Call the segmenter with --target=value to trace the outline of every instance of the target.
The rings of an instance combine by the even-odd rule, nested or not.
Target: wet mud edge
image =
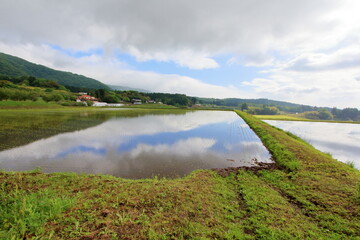
[[[240,171],[239,170],[253,171],[252,172],[256,173],[261,170],[272,170],[279,169],[279,166],[274,162],[270,163],[266,163],[256,162],[256,165],[250,166],[229,167],[227,168],[215,168],[211,169],[221,176],[224,177],[228,176],[231,174],[236,174]]]

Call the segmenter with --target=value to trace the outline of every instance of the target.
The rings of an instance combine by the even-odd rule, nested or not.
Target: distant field
[[[172,109],[177,108],[177,107],[169,105],[163,104],[146,104],[132,105],[133,104],[124,106],[122,107],[126,108],[138,108],[155,109]]]
[[[305,121],[309,119],[306,119],[293,116],[285,115],[255,115],[253,116],[259,119],[266,120],[280,120],[297,121]]]
[[[293,116],[285,115],[252,115],[256,118],[263,120],[272,120],[291,121],[298,121],[317,122],[321,122],[340,123],[345,123],[360,124],[360,122],[348,121],[327,120],[321,120],[307,119]]]

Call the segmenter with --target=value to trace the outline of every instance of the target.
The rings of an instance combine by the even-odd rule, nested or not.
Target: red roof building
[[[84,101],[94,101],[98,100],[98,99],[92,96],[88,95],[80,95],[82,96],[78,96],[77,100]]]

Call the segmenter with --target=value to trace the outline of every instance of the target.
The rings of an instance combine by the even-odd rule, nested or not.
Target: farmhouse
[[[142,104],[142,100],[140,99],[132,99],[132,103],[135,104],[140,105],[138,104]]]
[[[124,104],[118,103],[107,103],[108,104],[105,106],[116,107],[124,106]]]
[[[124,106],[124,104],[118,103],[114,103],[98,102],[96,100],[92,106],[97,107],[117,107]]]
[[[85,95],[78,96],[77,98],[77,102],[86,101],[94,101],[98,100],[98,99],[92,96],[84,94]]]
[[[91,106],[97,107],[100,107],[107,106],[107,103],[105,102],[96,102],[98,101],[94,102],[95,103]]]

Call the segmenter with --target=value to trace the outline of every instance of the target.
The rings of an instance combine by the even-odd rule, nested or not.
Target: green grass
[[[0,223],[1,227],[0,234],[1,239],[22,239],[33,236],[46,235],[51,238],[52,233],[45,233],[44,224],[69,208],[73,205],[74,200],[59,196],[54,192],[47,189],[29,193],[23,190],[13,189],[9,190],[7,184],[3,182],[1,185],[0,200]]]
[[[288,201],[278,190],[273,188],[263,179],[258,177],[252,172],[241,171],[236,177],[236,182],[243,200],[243,204],[246,211],[248,213],[243,223],[245,226],[246,232],[251,233],[255,239],[272,239],[276,240],[281,239],[319,239],[318,236],[324,236],[328,237],[332,234],[328,234],[326,230],[319,228],[318,225],[309,218],[305,217],[300,209],[295,205]]]
[[[219,238],[226,236],[230,239],[239,238],[246,235],[237,227],[242,215],[238,210],[237,196],[233,185],[226,179],[220,177],[210,171],[197,171],[186,177],[174,180],[164,179],[127,180],[108,176],[64,174],[0,173],[0,178],[2,185],[7,186],[7,193],[3,196],[9,198],[4,207],[7,214],[3,216],[0,238],[5,239],[27,236],[35,236],[49,240],[50,234],[52,239],[77,239],[84,237],[99,239],[180,239]],[[16,194],[20,192],[30,192],[27,199],[40,208],[29,206],[40,219],[29,216],[34,221],[32,226],[26,217],[17,217],[19,210],[23,208],[23,201],[21,196],[17,197],[19,203],[15,206],[11,204],[9,194]],[[48,200],[45,196],[44,188],[51,193]],[[54,211],[49,215],[50,209]],[[35,197],[39,197],[38,201]]]
[[[355,165],[353,161],[349,161],[345,163],[352,168],[355,168]]]
[[[43,100],[33,101],[28,100],[26,101],[20,101],[6,100],[2,100],[4,101],[0,101],[0,109],[7,109],[26,108],[61,108],[61,105],[54,103],[42,101]]]
[[[44,239],[272,239],[360,239],[360,175],[359,171],[333,159],[330,155],[320,152],[301,139],[269,125],[245,113],[238,112],[257,134],[272,154],[278,167],[274,169],[265,169],[254,172],[242,170],[226,177],[221,177],[211,170],[198,170],[183,178],[173,179],[161,179],[157,178],[136,180],[123,179],[110,176],[66,173],[45,174],[38,171],[28,172],[0,172],[0,239],[21,239],[25,238]],[[143,109],[144,113],[155,111]],[[178,110],[154,110],[158,111],[180,111]]]
[[[281,148],[285,151],[291,152],[292,156],[284,161],[298,162],[302,166],[294,171],[288,171],[288,169],[271,170],[263,170],[257,173],[257,177],[268,185],[269,195],[272,190],[277,191],[283,198],[295,208],[300,210],[303,219],[308,219],[311,223],[315,223],[320,232],[310,238],[317,239],[355,239],[360,237],[360,223],[357,219],[359,218],[360,206],[357,200],[359,192],[358,185],[360,182],[360,172],[343,163],[336,161],[330,156],[319,151],[298,137],[294,137],[251,116],[242,112],[238,112],[250,126],[258,135],[271,152],[275,153],[275,150]],[[276,162],[281,166],[284,160],[282,155],[273,154],[273,156]]]
[[[258,119],[248,117],[251,116],[239,111],[236,111],[246,122],[255,132],[259,136],[260,136],[262,141],[267,148],[275,159],[279,166],[289,172],[293,172],[298,170],[301,166],[300,161],[294,156],[293,152],[289,151],[285,146],[272,136],[272,134],[262,127],[258,125],[259,121]]]

